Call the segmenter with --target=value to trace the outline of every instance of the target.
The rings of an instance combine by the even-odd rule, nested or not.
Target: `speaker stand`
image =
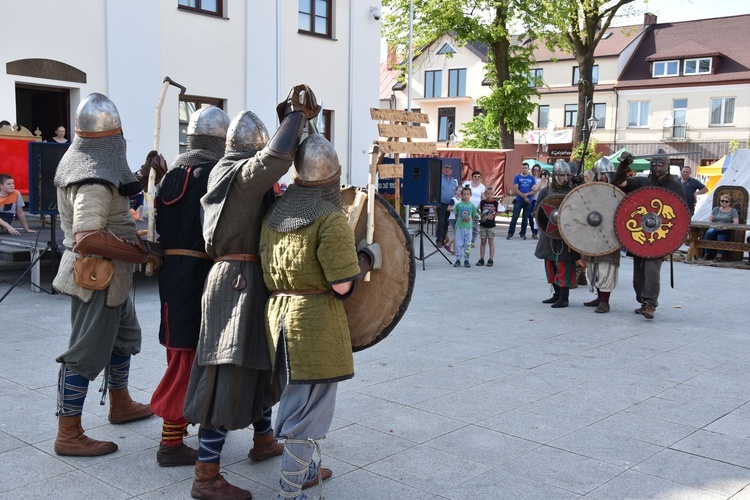
[[[425,260],[435,254],[439,254],[443,256],[449,264],[451,263],[450,259],[444,254],[440,250],[435,243],[424,230],[424,205],[419,205],[419,229],[415,235],[415,239],[419,235],[419,256],[416,257],[416,260],[422,261],[423,266],[423,270],[425,270]],[[435,250],[426,255],[425,256],[424,243],[424,239],[425,237]]]

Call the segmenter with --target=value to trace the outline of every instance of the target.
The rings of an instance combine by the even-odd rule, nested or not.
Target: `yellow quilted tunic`
[[[261,231],[260,251],[264,280],[269,291],[327,290],[332,292],[324,295],[300,295],[288,297],[271,297],[266,305],[268,345],[272,363],[276,362],[276,351],[280,341],[285,341],[290,368],[287,374],[289,383],[316,383],[340,381],[353,377],[354,371],[351,343],[345,310],[340,300],[333,296],[331,284],[349,281],[359,275],[359,269],[353,233],[342,213],[334,212],[317,220],[311,225],[293,232],[281,233],[264,224]]]

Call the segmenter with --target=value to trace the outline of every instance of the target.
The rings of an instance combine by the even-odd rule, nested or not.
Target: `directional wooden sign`
[[[419,126],[413,126],[397,124],[382,124],[378,124],[378,132],[381,137],[400,138],[414,138],[427,139],[427,132],[426,128]]]
[[[381,154],[396,153],[400,154],[409,153],[429,155],[433,155],[437,154],[437,147],[435,142],[407,142],[385,141],[377,141]]]
[[[410,112],[402,110],[371,108],[371,118],[374,120],[401,122],[422,123],[429,123],[429,115],[422,113]]]

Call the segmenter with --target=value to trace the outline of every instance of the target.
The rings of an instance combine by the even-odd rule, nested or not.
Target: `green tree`
[[[594,85],[593,81],[594,54],[597,46],[609,28],[612,21],[618,13],[632,13],[632,8],[622,8],[636,0],[539,0],[529,4],[531,24],[528,24],[550,49],[559,49],[574,55],[579,69],[578,96],[578,111],[574,139],[575,143],[582,142],[584,122],[590,112],[586,107],[587,103],[593,102]]]
[[[482,127],[472,125],[468,127],[469,133],[473,130],[480,132],[486,128],[486,120],[493,120],[498,130],[498,142],[492,147],[514,148],[514,132],[522,133],[533,128],[533,124],[527,118],[537,106],[529,99],[538,93],[529,83],[528,74],[532,59],[532,47],[528,44],[512,43],[513,38],[509,31],[510,24],[515,21],[526,22],[528,0],[412,0],[414,9],[413,34],[413,47],[424,48],[445,34],[450,33],[459,45],[478,41],[488,47],[486,72],[493,94],[481,102],[485,113]],[[382,0],[387,13],[383,16],[383,30],[386,40],[394,47],[400,48],[400,53],[406,53],[408,48],[409,18],[409,0]]]
[[[497,120],[490,117],[484,113],[475,116],[471,122],[464,123],[460,129],[463,139],[459,142],[458,146],[463,148],[484,149],[492,149],[497,148],[499,141],[499,129],[497,125]]]

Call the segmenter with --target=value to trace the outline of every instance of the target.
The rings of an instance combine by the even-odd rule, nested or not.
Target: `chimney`
[[[393,70],[397,63],[397,53],[396,48],[389,44],[387,46],[387,70]]]
[[[644,26],[653,25],[657,24],[657,15],[650,13],[646,12],[648,13],[644,13],[644,23],[643,21]]]

